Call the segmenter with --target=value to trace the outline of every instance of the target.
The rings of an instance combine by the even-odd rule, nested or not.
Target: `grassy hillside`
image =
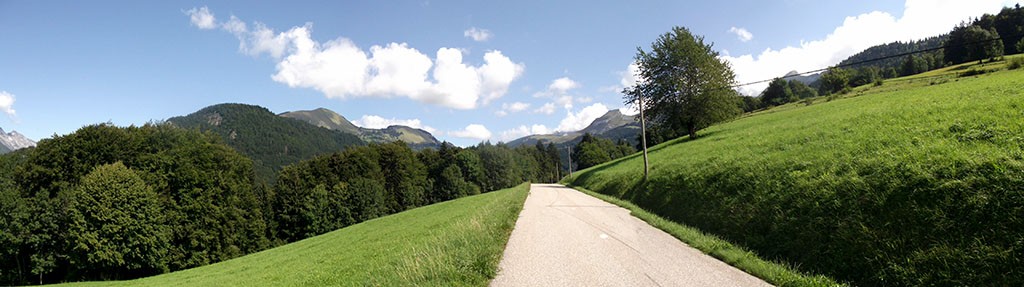
[[[340,285],[415,286],[484,286],[496,273],[498,263],[529,189],[528,183],[512,188],[435,204],[372,220],[287,245],[212,265],[130,281],[73,283],[66,286],[315,286]]]
[[[650,181],[642,184],[643,160],[637,155],[579,172],[572,183],[595,191],[627,199],[659,215],[726,238],[766,257],[791,262],[806,271],[825,274],[858,285],[967,285],[1024,286],[1024,170],[1024,69],[993,71],[980,76],[961,76],[970,69],[1000,70],[1002,62],[981,67],[956,66],[910,78],[889,80],[883,86],[861,86],[846,98],[834,100],[818,99],[813,105],[791,104],[706,129],[697,140],[678,139],[652,148]]]

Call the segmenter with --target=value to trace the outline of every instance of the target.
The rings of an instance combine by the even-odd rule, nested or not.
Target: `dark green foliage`
[[[362,181],[364,179],[376,182],[378,186],[384,186],[385,179],[380,166],[380,144],[367,147],[353,147],[342,152],[318,157],[289,166],[281,170],[275,190],[274,213],[280,239],[290,242],[316,235],[384,214],[391,208],[382,204],[371,206],[353,205],[373,202],[384,203],[384,198],[396,199],[402,195],[384,195],[384,192],[359,190],[354,187],[359,180],[359,187],[377,187]],[[414,202],[421,202],[423,198],[404,198],[403,201]],[[423,172],[409,170],[411,176]],[[388,160],[392,161],[401,155],[396,153],[394,158]],[[332,212],[324,212],[332,208],[338,208]],[[364,192],[378,193],[365,196]],[[393,184],[402,185],[402,181],[397,181]]]
[[[894,56],[901,54],[941,47],[947,40],[948,36],[944,34],[939,36],[931,37],[916,41],[902,42],[895,42],[874,46],[864,50],[840,62],[839,65],[852,69],[857,69],[867,67],[872,67],[877,68],[882,71],[881,76],[888,78],[894,78],[899,76],[895,71],[899,70],[904,64],[907,58],[901,57],[895,57],[848,66],[845,65],[859,62]],[[919,58],[927,58],[933,61],[926,70],[934,69],[943,67],[942,62],[942,50],[936,50],[918,54],[914,54]]]
[[[480,189],[490,191],[513,186],[524,181],[522,175],[525,171],[519,169],[516,160],[516,153],[511,149],[504,145],[480,144],[473,149],[479,154],[484,170],[485,177]]]
[[[849,70],[841,68],[834,68],[834,67],[823,73],[820,79],[821,83],[818,94],[825,95],[837,94],[849,88],[850,75]]]
[[[998,33],[993,29],[986,29],[979,25],[969,25],[963,24],[951,30],[947,44],[949,47],[945,49],[944,58],[946,62],[957,64],[972,61],[979,61],[987,59],[993,59],[1003,55],[1004,51],[1003,42],[995,39],[1000,38]]]
[[[761,97],[756,97],[744,96],[740,99],[742,99],[742,104],[741,106],[744,113],[750,112],[761,109],[763,104]],[[639,134],[637,137],[639,138]]]
[[[1024,53],[1024,45],[1020,45],[1024,42],[1024,10],[1017,4],[1014,8],[1007,7],[1003,8],[994,18],[993,25],[997,33],[1003,37],[1004,54],[1009,55],[1013,54]]]
[[[395,213],[419,206],[424,205],[424,195],[430,187],[427,178],[427,171],[424,164],[418,160],[413,150],[402,141],[378,145],[379,162],[384,179],[384,186],[386,190],[387,213]]]
[[[416,153],[402,142],[348,148],[342,152],[320,156],[285,167],[279,175],[274,195],[273,212],[279,238],[286,241],[296,241],[381,216],[425,205],[517,185],[525,181],[537,181],[540,174],[533,172],[540,166],[535,155],[540,152],[532,147],[509,148],[504,145],[481,144],[475,147],[463,149],[446,142],[438,150],[426,149]]]
[[[572,156],[574,164],[574,169],[580,170],[629,155],[637,151],[628,142],[620,140],[620,142],[616,144],[607,139],[592,136],[588,133],[581,137],[581,141],[574,147]]]
[[[719,53],[713,49],[711,44],[705,44],[703,36],[693,35],[687,28],[675,27],[671,31],[662,35],[652,44],[651,51],[647,52],[639,47],[635,59],[639,67],[639,76],[647,80],[623,91],[626,103],[635,103],[642,100],[646,115],[650,120],[650,124],[661,126],[660,130],[673,138],[678,136],[687,135],[691,138],[697,138],[697,131],[719,122],[735,117],[741,112],[739,105],[740,98],[730,86],[735,83],[735,75],[727,63],[718,57]]]
[[[1007,65],[1007,69],[1012,70],[1018,69],[1024,66],[1024,57],[1015,57],[1011,59],[1010,59],[1008,64]]]
[[[284,166],[318,155],[338,152],[349,146],[366,144],[353,134],[318,127],[300,120],[278,116],[263,107],[241,104],[219,104],[202,109],[187,116],[170,118],[166,121],[183,128],[210,131],[218,135],[230,146],[254,161],[258,177],[272,184],[277,172]]]
[[[928,63],[923,58],[912,55],[908,55],[905,60],[901,67],[900,76],[907,76],[916,74],[924,72],[929,70]],[[855,84],[854,86],[859,86]]]
[[[817,92],[802,82],[794,80],[785,80],[781,78],[775,78],[755,101],[746,97],[744,99],[744,111],[750,111],[768,107],[781,105],[792,102],[796,102],[802,99],[812,98],[817,96]]]
[[[97,166],[91,173],[84,176],[79,186],[70,191],[68,211],[69,221],[68,237],[70,264],[80,268],[80,279],[118,279],[122,277],[135,277],[163,272],[167,270],[166,260],[170,241],[170,231],[159,196],[138,174],[124,166],[120,161],[113,164]]]
[[[0,184],[7,196],[17,195],[11,217],[4,220],[21,232],[8,240],[18,245],[14,256],[4,257],[3,266],[19,266],[2,274],[3,283],[49,282],[90,278],[130,278],[213,263],[263,249],[270,245],[265,217],[268,194],[258,194],[251,161],[220,142],[216,136],[176,128],[169,125],[151,125],[123,128],[102,124],[83,127],[74,133],[40,141],[37,147],[5,155],[9,175]],[[110,218],[120,218],[116,240],[97,241],[114,235],[101,228],[115,228],[113,224],[99,225]],[[132,213],[121,213],[111,206],[132,206]],[[147,238],[136,243],[127,238]],[[116,193],[117,189],[132,195]]]
[[[793,93],[787,81],[781,78],[776,78],[770,82],[768,87],[764,90],[760,96],[761,100],[761,103],[767,106],[776,106],[795,101],[798,99]]]

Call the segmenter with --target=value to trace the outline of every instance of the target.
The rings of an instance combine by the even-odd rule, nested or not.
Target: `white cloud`
[[[558,93],[563,94],[573,89],[580,87],[579,83],[567,77],[564,77],[553,80],[551,84],[550,83],[547,90]]]
[[[205,6],[198,8],[193,8],[184,12],[189,15],[191,24],[194,25],[200,29],[208,30],[209,29],[213,29],[217,27],[215,16],[214,17],[213,13]]]
[[[634,115],[639,114],[639,110],[637,106],[635,105],[630,104],[625,106],[619,109],[620,112],[625,115]]]
[[[506,116],[506,115],[523,111],[530,107],[530,103],[518,102],[511,103],[503,103],[501,109],[495,113],[500,117]]]
[[[627,65],[625,69],[617,72],[620,78],[619,85],[615,86],[611,86],[603,88],[604,91],[613,92],[617,93],[628,87],[634,86],[639,80],[639,67],[636,62],[632,62]]]
[[[792,70],[807,71],[823,68],[833,65],[854,54],[872,46],[897,41],[915,40],[946,33],[959,23],[973,17],[977,17],[985,13],[997,13],[1006,3],[1002,0],[954,1],[906,0],[904,7],[903,16],[898,19],[888,13],[876,11],[846,18],[841,26],[837,27],[823,39],[801,42],[798,47],[790,46],[779,49],[766,49],[758,55],[720,56],[730,63],[737,75],[737,81],[743,83],[779,77]],[[742,87],[741,92],[754,96],[766,87],[767,83]]]
[[[499,140],[503,142],[507,142],[526,136],[533,135],[549,134],[553,132],[544,125],[536,125],[536,124],[529,127],[524,125],[520,125],[519,127],[501,132],[499,136]]]
[[[494,35],[490,31],[486,29],[481,29],[476,27],[472,27],[464,31],[464,36],[472,39],[478,42],[483,42],[488,40]]]
[[[570,91],[581,87],[579,83],[567,77],[562,77],[552,81],[548,86],[546,90],[535,93],[533,97],[544,98],[552,98],[554,102],[548,104],[561,106],[567,110],[572,108],[574,102],[576,102],[575,98],[569,94]]]
[[[604,105],[600,103],[596,103],[584,108],[576,113],[567,110],[566,118],[562,119],[559,125],[556,129],[556,131],[565,132],[579,131],[586,127],[596,119],[607,113],[609,109]]]
[[[447,134],[454,137],[471,139],[482,140],[480,141],[490,139],[492,135],[490,131],[484,126],[480,124],[471,124],[466,126],[466,128],[462,130],[448,132]]]
[[[554,113],[555,111],[555,104],[553,103],[547,103],[545,104],[539,108],[534,110],[533,112],[536,113],[550,115]]]
[[[430,126],[423,125],[420,119],[400,119],[392,118],[388,119],[375,115],[363,115],[360,119],[352,121],[353,124],[360,127],[374,129],[382,129],[394,125],[401,125],[424,130],[432,134],[438,131]]]
[[[751,40],[752,40],[753,36],[751,32],[750,32],[744,28],[731,27],[727,32],[732,33],[736,35],[738,39],[742,42],[747,42]]]
[[[433,59],[405,43],[393,43],[371,46],[367,52],[348,39],[342,38],[324,42],[313,40],[311,35],[312,27],[311,23],[282,32],[277,32],[256,21],[251,28],[233,15],[227,22],[219,24],[222,29],[235,35],[239,40],[239,51],[254,56],[266,54],[277,60],[276,73],[270,78],[294,88],[310,88],[319,91],[329,98],[370,97],[405,97],[418,101],[456,109],[472,109],[490,102],[505,95],[512,82],[521,76],[525,68],[523,64],[514,62],[497,50],[484,53],[482,65],[476,66],[463,61],[463,50],[445,47],[438,49]],[[201,8],[192,10],[205,11]]]
[[[0,91],[0,110],[8,115],[8,116],[12,117],[16,116],[16,111],[12,108],[15,101],[15,96],[7,91]]]

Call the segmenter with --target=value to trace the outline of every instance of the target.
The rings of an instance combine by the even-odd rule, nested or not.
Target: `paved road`
[[[491,286],[770,286],[763,281],[689,247],[668,234],[630,215],[627,210],[560,185],[533,184],[527,199],[505,250],[497,277],[491,282]]]

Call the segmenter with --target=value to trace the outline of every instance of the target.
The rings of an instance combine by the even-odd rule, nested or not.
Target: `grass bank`
[[[971,67],[957,66],[908,79],[893,79],[880,86],[861,86],[845,98],[830,100],[820,99],[810,105],[792,104],[705,129],[698,140],[677,139],[650,149],[651,174],[647,183],[642,180],[643,161],[637,154],[580,172],[569,183],[631,202],[662,217],[722,237],[771,260],[785,261],[803,272],[822,274],[859,286],[956,285],[1024,286],[1024,173],[1024,70],[1001,70],[993,64],[986,64],[987,73],[968,77],[956,73]]]
[[[497,266],[509,236],[528,193],[529,185],[525,184],[513,188],[457,199],[371,220],[321,235],[250,255],[206,266],[150,277],[127,281],[88,282],[65,284],[69,286],[316,286],[339,285],[412,286],[485,286],[496,274]]]
[[[612,196],[598,193],[579,187],[572,187],[577,190],[605,201],[630,210],[632,215],[672,235],[686,244],[767,282],[777,286],[847,286],[825,276],[804,274],[784,263],[767,261],[753,253],[716,236],[705,233],[695,228],[671,221],[643,209],[631,202]]]

